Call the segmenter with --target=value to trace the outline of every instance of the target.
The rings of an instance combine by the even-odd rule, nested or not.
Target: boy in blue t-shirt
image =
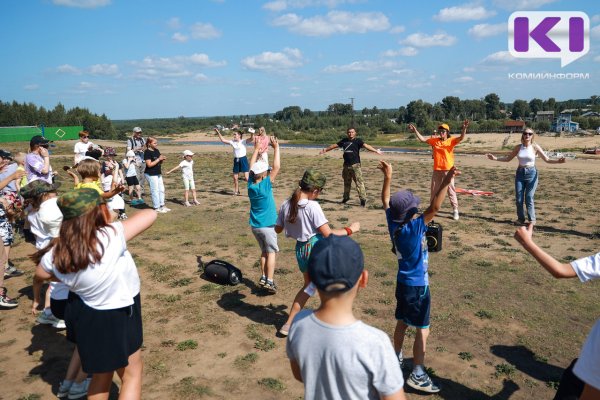
[[[427,338],[429,334],[430,296],[428,278],[428,252],[425,235],[427,230],[427,224],[433,219],[440,208],[452,179],[460,173],[453,167],[446,175],[439,190],[432,199],[430,205],[421,215],[417,215],[420,199],[408,190],[399,191],[390,196],[390,190],[392,174],[392,165],[381,160],[378,167],[384,174],[384,179],[381,197],[395,254],[398,259],[398,268],[396,294],[397,304],[395,315],[397,322],[394,334],[394,346],[401,364],[403,360],[402,349],[406,329],[410,326],[415,327],[417,331],[413,348],[413,370],[406,383],[414,389],[431,393],[440,392],[439,386],[432,382],[424,368],[424,362]]]
[[[277,218],[277,211],[272,190],[272,185],[280,169],[280,153],[277,138],[271,136],[270,143],[274,150],[274,156],[273,167],[270,171],[267,163],[261,159],[257,161],[259,146],[256,146],[250,162],[250,177],[247,187],[251,206],[249,223],[253,233],[261,249],[261,257],[260,261],[261,275],[259,284],[272,293],[278,291],[273,279],[276,254],[279,250],[277,242],[277,234],[274,229]]]

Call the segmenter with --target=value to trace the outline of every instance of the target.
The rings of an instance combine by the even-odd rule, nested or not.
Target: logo
[[[589,37],[590,24],[588,15],[580,11],[564,12],[518,11],[510,15],[508,23],[508,45],[510,54],[517,58],[560,58],[562,68],[588,53],[590,48]]]

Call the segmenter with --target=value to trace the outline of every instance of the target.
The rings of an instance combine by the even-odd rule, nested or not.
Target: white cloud
[[[250,56],[242,59],[241,64],[246,68],[251,70],[272,71],[274,72],[293,69],[302,66],[304,62],[302,54],[300,50],[295,48],[286,48],[281,52],[272,52],[268,51],[254,56]]]
[[[23,87],[24,91],[25,90],[31,91],[39,89],[39,85],[37,84],[28,84]]]
[[[226,65],[226,61],[216,61],[210,60],[209,56],[203,53],[196,53],[186,58],[193,64],[198,65],[204,67],[220,67]]]
[[[396,27],[392,27],[389,32],[392,34],[404,33],[403,32],[407,29],[403,26],[394,26]]]
[[[590,19],[591,22],[594,23],[600,22],[600,14],[595,14],[597,15],[593,15]]]
[[[390,23],[387,17],[383,13],[377,12],[355,13],[340,11],[331,11],[325,15],[320,15],[309,18],[305,18],[293,13],[283,15],[274,19],[272,23],[274,26],[287,28],[294,33],[307,36],[329,36],[334,34],[365,33],[372,31],[387,31],[390,27]]]
[[[512,56],[509,51],[499,51],[486,56],[481,62],[481,64],[490,65],[508,65],[512,64],[523,63],[523,59],[519,59]]]
[[[495,15],[497,13],[491,10],[487,10],[484,6],[471,3],[441,9],[433,18],[439,21],[446,22],[465,21],[485,19]]]
[[[469,76],[461,76],[463,77],[459,77],[455,79],[454,78],[454,82],[461,83],[465,83],[474,81],[474,78],[473,78]]]
[[[151,80],[169,78],[176,78],[189,77],[194,74],[190,69],[194,67],[218,67],[226,65],[225,61],[212,61],[206,54],[197,53],[189,56],[159,57],[146,57],[140,61],[133,61],[129,63],[136,69],[133,75],[134,78]]]
[[[411,75],[415,72],[413,70],[406,68],[402,68],[404,69],[396,69],[392,70],[393,73],[397,75],[402,75],[404,76]]]
[[[334,8],[341,4],[350,3],[355,3],[361,0],[275,0],[265,3],[263,6],[264,9],[275,12],[280,12],[285,10],[294,8],[298,9],[310,7],[320,7],[324,6],[330,8]]]
[[[106,6],[110,4],[112,0],[52,0],[53,4],[60,6],[72,7],[83,8],[94,8]]]
[[[208,80],[208,78],[205,74],[199,73],[194,76],[194,80],[197,81],[203,82]]]
[[[117,65],[115,64],[97,64],[90,66],[88,69],[89,74],[94,75],[118,75],[119,73],[119,69]]]
[[[558,0],[493,0],[494,5],[505,10],[513,11],[522,10],[531,10],[539,8],[547,4],[553,3]]]
[[[290,93],[290,97],[301,97],[301,94],[297,93]]]
[[[90,83],[91,82],[81,81],[77,86],[77,88],[82,90],[85,89],[90,89],[94,87],[94,84]]]
[[[81,74],[81,70],[71,65],[67,64],[64,64],[57,67],[56,70],[58,73],[69,74],[79,75]]]
[[[600,38],[600,25],[593,27],[590,32],[591,36],[595,38]]]
[[[445,47],[454,45],[457,42],[456,37],[449,35],[444,32],[440,32],[432,35],[428,35],[423,33],[418,33],[412,34],[403,40],[399,42],[408,46],[413,47],[419,48],[424,47],[445,46]]]
[[[190,29],[192,38],[197,39],[210,39],[217,38],[221,36],[221,32],[216,29],[212,24],[208,23],[204,23],[198,22],[193,25]]]
[[[172,40],[178,42],[183,43],[188,41],[188,36],[184,35],[179,32],[177,32],[172,35]]]
[[[418,50],[417,49],[413,47],[408,46],[406,47],[401,48],[398,50],[388,50],[382,53],[382,56],[387,57],[408,56],[414,56],[418,54]]]
[[[600,62],[600,55],[598,56],[596,56],[593,60],[596,62]]]
[[[386,82],[390,85],[397,85],[401,83],[401,81],[399,80],[389,80]]]
[[[276,0],[278,1],[272,1],[264,4],[262,8],[275,12],[280,12],[288,8],[287,2],[284,0]]]
[[[407,87],[412,89],[429,87],[432,86],[431,82],[411,82],[406,85]]]
[[[463,70],[465,72],[474,72],[475,70],[475,68],[471,67],[464,67]]]
[[[169,19],[166,24],[170,29],[177,30],[181,28],[181,23],[179,18],[177,17],[173,17]]]
[[[481,39],[484,38],[498,35],[503,33],[507,33],[507,23],[499,23],[497,24],[478,24],[469,29],[468,32],[469,34],[477,39]]]
[[[360,72],[369,72],[384,69],[390,69],[396,67],[397,63],[389,61],[367,61],[356,61],[348,64],[342,65],[330,65],[324,68],[323,72],[332,73],[337,73]]]

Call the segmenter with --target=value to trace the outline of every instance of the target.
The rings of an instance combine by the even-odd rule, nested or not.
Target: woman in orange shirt
[[[413,124],[409,124],[410,131],[414,133],[420,142],[431,144],[432,148],[434,163],[434,169],[431,182],[431,199],[438,190],[445,176],[454,165],[454,147],[464,139],[469,124],[469,120],[464,120],[462,127],[462,131],[460,137],[451,137],[450,132],[450,127],[444,123],[438,126],[438,131],[439,137],[434,137],[427,139],[421,135],[417,129]],[[458,202],[453,178],[448,190],[448,194],[453,210],[453,220],[459,220]]]

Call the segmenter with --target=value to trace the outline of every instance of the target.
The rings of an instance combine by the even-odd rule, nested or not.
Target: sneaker
[[[277,288],[276,284],[272,281],[267,280],[264,286],[270,293],[274,294],[277,292]]]
[[[46,312],[42,312],[38,317],[36,320],[38,323],[43,324],[53,325],[57,324],[60,320],[52,314],[47,314]]]
[[[453,214],[453,219],[455,220],[459,220],[459,213],[458,209],[454,209]]]
[[[158,213],[165,213],[169,212],[167,211],[163,208],[162,207],[154,210]]]
[[[24,273],[23,271],[19,270],[13,265],[14,266],[7,266],[9,267],[5,268],[4,275],[5,278],[16,277],[23,275]]]
[[[285,324],[280,328],[279,333],[280,334],[283,336],[288,336],[289,332],[290,326],[289,324]]]
[[[429,376],[426,373],[417,377],[414,373],[411,373],[406,383],[414,389],[425,392],[430,393],[436,393],[440,391],[440,387],[433,383]]]
[[[349,198],[343,198],[341,202],[343,204],[347,203],[349,200]]]
[[[163,206],[161,208],[166,212],[168,212],[173,211],[165,206]]]
[[[264,287],[267,281],[266,278],[266,276],[262,275],[259,280],[259,285],[263,287]]]
[[[523,226],[527,225],[524,220],[517,220],[513,222],[513,225],[516,226]]]
[[[187,202],[184,202],[184,204],[186,207],[190,207],[191,205],[189,201],[185,201]]]
[[[69,380],[65,380],[60,383],[56,396],[59,398],[65,398],[68,396],[70,389],[73,384],[73,381]]]
[[[201,204],[198,200],[194,200],[194,204],[196,205],[200,205]]]
[[[87,378],[80,383],[75,382],[72,384],[70,389],[68,393],[68,399],[72,400],[73,399],[78,399],[86,396],[88,391],[89,386],[91,379]]]
[[[58,321],[52,326],[56,329],[66,329],[66,324],[64,320],[58,319]]]
[[[0,307],[9,308],[14,308],[18,306],[18,301],[7,296],[7,289],[4,287],[0,287]]]
[[[366,200],[362,199],[360,201],[360,205],[363,207],[367,206],[366,205]]]

